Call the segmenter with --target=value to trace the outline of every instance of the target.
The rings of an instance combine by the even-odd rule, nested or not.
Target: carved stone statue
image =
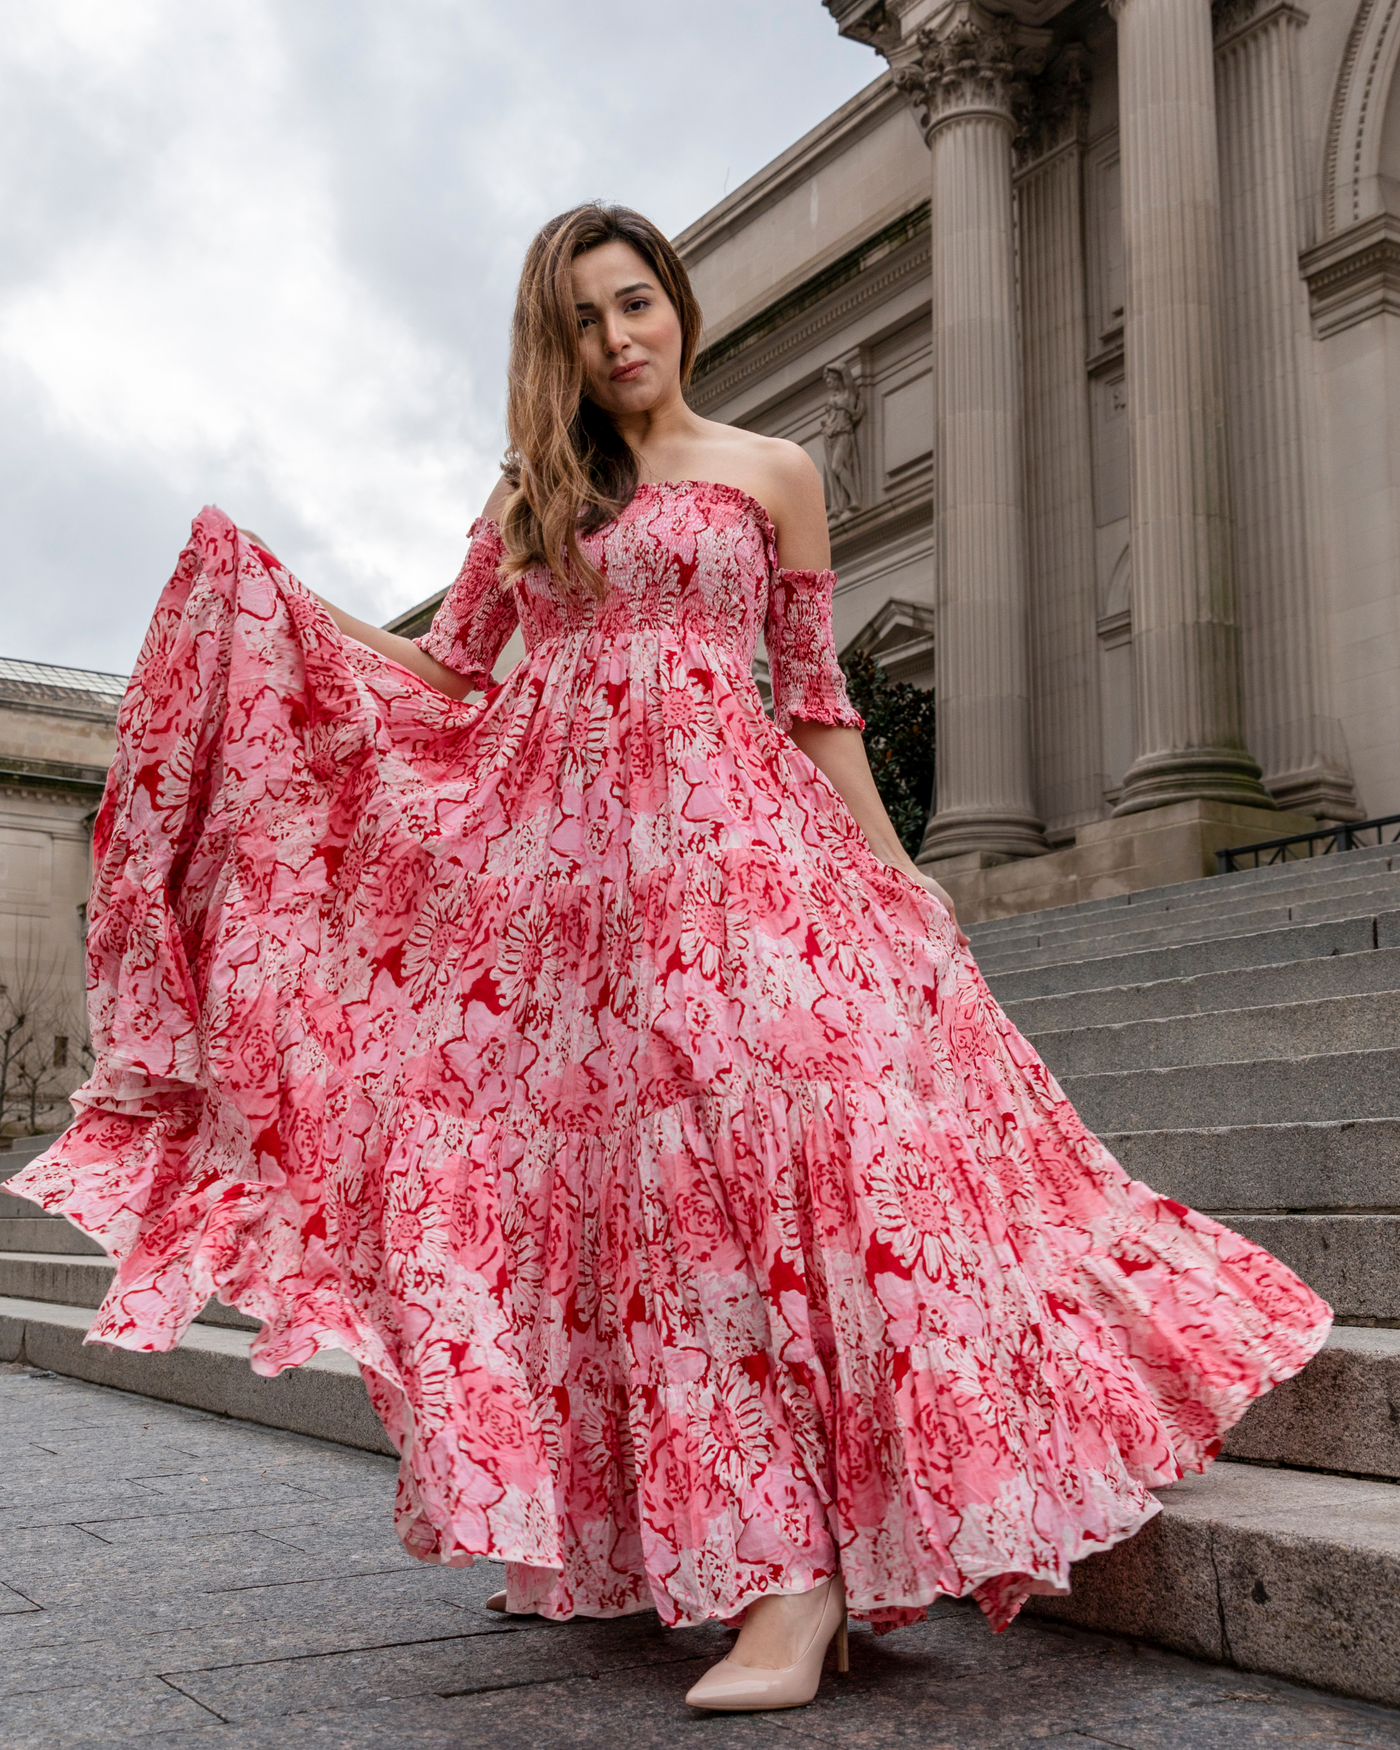
[[[823,372],[826,391],[821,427],[824,449],[824,490],[829,517],[834,521],[842,520],[860,509],[861,499],[859,458],[855,433],[863,414],[860,395],[848,369],[844,365],[831,364]]]

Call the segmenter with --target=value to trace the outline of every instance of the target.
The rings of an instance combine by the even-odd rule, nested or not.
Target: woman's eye
[[[629,301],[625,308],[630,313],[649,307],[649,301],[643,298],[638,298]]]

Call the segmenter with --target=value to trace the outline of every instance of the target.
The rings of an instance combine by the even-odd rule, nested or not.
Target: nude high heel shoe
[[[750,1711],[797,1707],[813,1701],[820,1682],[824,1657],[832,1636],[836,1636],[838,1673],[848,1673],[849,1665],[844,1586],[839,1574],[827,1582],[822,1614],[808,1647],[796,1662],[784,1668],[772,1669],[743,1666],[727,1657],[706,1671],[684,1698],[691,1706],[718,1711]]]

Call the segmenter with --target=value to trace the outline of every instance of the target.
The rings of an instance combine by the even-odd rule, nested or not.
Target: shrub
[[[933,692],[893,680],[869,654],[860,654],[841,664],[852,704],[865,720],[864,742],[875,783],[900,840],[912,856],[918,853],[933,799],[935,767],[935,702]]]

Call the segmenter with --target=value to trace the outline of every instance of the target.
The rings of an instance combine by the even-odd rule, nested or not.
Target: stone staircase
[[[1071,1599],[1031,1601],[1040,1613],[1382,1702],[1400,1701],[1400,1065],[1400,849],[1385,846],[975,925],[972,943],[990,986],[1130,1173],[1267,1245],[1333,1303],[1339,1324],[1311,1367],[1254,1406],[1228,1440],[1223,1462],[1163,1493],[1164,1511],[1134,1540],[1078,1566]],[[99,1250],[62,1219],[6,1198],[0,1208],[0,1358],[374,1450],[389,1450],[352,1363],[335,1352],[271,1381],[249,1372],[250,1322],[212,1302],[173,1354],[139,1355],[80,1343],[112,1272]],[[0,1156],[0,1178],[15,1171],[50,1139],[40,1138]]]
[[[1400,1048],[1400,850],[1385,846],[975,925],[972,944],[991,989],[1059,1078],[1069,1098],[1133,1176],[1247,1234],[1285,1261],[1333,1304],[1339,1322],[1327,1346],[1304,1373],[1255,1404],[1227,1441],[1224,1462],[1162,1494],[1164,1512],[1135,1540],[1077,1567],[1071,1599],[1032,1601],[1039,1613],[1393,1704],[1400,1700]]]
[[[205,1410],[392,1455],[394,1451],[369,1403],[357,1366],[340,1351],[329,1351],[273,1380],[251,1373],[247,1358],[258,1322],[210,1299],[177,1350],[163,1354],[139,1353],[82,1343],[115,1269],[97,1244],[62,1217],[7,1194],[0,1197],[0,1361],[23,1361],[35,1367]],[[50,1135],[25,1139],[0,1156],[0,1182],[12,1177],[56,1138]]]

